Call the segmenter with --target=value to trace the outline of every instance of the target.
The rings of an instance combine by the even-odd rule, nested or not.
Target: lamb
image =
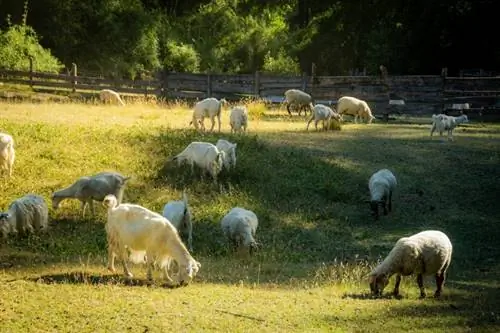
[[[401,276],[405,276],[417,274],[417,282],[420,289],[420,297],[425,299],[426,295],[424,288],[423,276],[435,274],[437,289],[434,295],[436,298],[440,297],[446,276],[446,272],[451,262],[452,250],[452,245],[447,235],[440,231],[432,230],[427,230],[408,237],[400,238],[383,262],[378,265],[369,275],[369,282],[372,295],[380,296],[392,275],[397,274],[395,286],[393,292],[394,296],[399,296],[399,287],[401,280]]]
[[[220,132],[221,126],[221,116],[222,106],[226,103],[225,99],[218,100],[215,98],[207,98],[195,104],[192,119],[191,123],[198,131],[201,124],[201,130],[205,132],[204,121],[205,116],[211,118],[212,125],[210,131],[211,133],[215,126],[215,116],[218,120],[218,132]]]
[[[191,165],[191,172],[194,172],[194,166],[195,164],[203,170],[209,173],[213,177],[214,183],[217,183],[217,177],[223,167],[226,156],[224,151],[220,151],[216,146],[211,143],[205,142],[195,142],[197,141],[191,143],[180,153],[171,159],[173,161],[177,161],[178,165],[181,165],[184,161]]]
[[[185,191],[183,191],[183,200],[175,201],[171,201],[165,204],[163,210],[162,215],[171,222],[173,226],[177,229],[179,233],[187,233],[188,239],[188,247],[190,252],[194,251],[193,250],[192,245],[192,217],[191,212],[189,208],[187,195]]]
[[[32,194],[29,194],[15,200],[11,203],[7,212],[5,213],[0,213],[0,231],[5,239],[9,233],[17,233],[22,235],[36,231],[45,231],[48,227],[48,208],[44,199],[40,196]]]
[[[342,115],[346,114],[354,116],[354,122],[357,123],[358,117],[365,120],[369,125],[375,117],[373,116],[370,108],[367,103],[363,100],[348,96],[344,96],[337,100],[337,109],[339,114]]]
[[[228,141],[223,139],[219,139],[216,143],[216,147],[221,151],[225,151],[224,167],[228,170],[235,167],[236,165],[236,151],[237,145],[236,143],[232,143]]]
[[[373,216],[377,219],[379,218],[378,209],[379,205],[382,205],[384,213],[386,216],[392,209],[392,195],[397,185],[397,181],[395,176],[390,170],[386,169],[381,169],[373,174],[370,178],[368,185],[370,193],[370,204]]]
[[[221,223],[222,231],[233,247],[238,249],[241,251],[247,251],[251,254],[258,248],[258,244],[255,239],[255,236],[258,225],[258,218],[254,212],[238,207],[233,208],[222,218]]]
[[[300,90],[296,89],[290,89],[285,92],[285,97],[284,101],[287,105],[287,111],[291,116],[290,107],[293,106],[297,106],[299,109],[298,113],[299,117],[303,108],[306,115],[307,113],[307,109],[311,110],[311,114],[313,109],[312,96]]]
[[[238,106],[234,108],[233,108],[230,113],[230,119],[231,133],[236,133],[241,131],[246,132],[246,131],[248,124],[248,111],[246,107],[244,106]]]
[[[337,113],[331,108],[327,106],[320,104],[316,104],[313,109],[313,114],[309,120],[307,124],[306,130],[308,130],[310,124],[313,120],[314,118],[315,124],[315,128],[317,131],[317,125],[320,120],[323,122],[323,129],[326,130],[328,129],[331,119],[333,118],[339,121],[341,120],[340,115]]]
[[[13,166],[15,158],[14,140],[11,135],[4,133],[0,133],[0,167],[2,174],[7,174],[9,178],[12,176]]]
[[[441,137],[443,135],[443,131],[448,131],[448,140],[453,141],[453,135],[452,133],[455,127],[463,123],[467,123],[468,119],[467,115],[463,114],[458,117],[448,116],[444,114],[439,114],[437,115],[433,114],[432,117],[433,122],[432,127],[430,133],[431,138],[435,130],[439,131]]]
[[[74,183],[68,187],[55,192],[52,195],[52,206],[55,211],[57,209],[62,201],[69,198],[79,199],[81,203],[82,215],[84,218],[87,205],[91,208],[92,215],[95,215],[95,210],[93,201],[102,201],[106,195],[111,194],[115,195],[121,204],[126,183],[130,178],[115,172],[102,172],[91,176],[85,176],[80,178]]]
[[[122,264],[125,276],[130,278],[134,277],[127,265],[127,258],[139,258],[146,259],[148,280],[153,280],[152,269],[156,262],[163,270],[163,274],[169,283],[174,283],[168,272],[168,268],[172,259],[176,261],[179,267],[179,272],[176,282],[181,285],[187,285],[195,277],[201,266],[199,262],[193,258],[180,238],[176,229],[166,218],[141,206],[133,204],[118,204],[117,198],[113,194],[105,196],[102,204],[108,208],[107,222],[105,227],[108,245],[108,268],[111,272],[115,272],[114,260],[117,255]]]
[[[99,92],[99,95],[101,102],[106,103],[115,103],[121,106],[125,106],[124,102],[118,93],[110,89],[104,89]]]

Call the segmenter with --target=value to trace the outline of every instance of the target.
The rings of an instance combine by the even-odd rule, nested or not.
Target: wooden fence
[[[227,74],[199,74],[159,72],[154,80],[125,80],[111,79],[95,76],[77,75],[77,69],[75,64],[68,74],[51,74],[32,71],[0,71],[0,81],[21,84],[27,84],[35,88],[67,89],[76,92],[94,92],[106,88],[127,94],[153,95],[170,99],[189,99],[194,100],[209,97],[225,98],[229,100],[235,100],[251,97],[261,98],[274,103],[282,102],[285,90],[294,88],[303,90],[311,94],[316,102],[335,104],[337,99],[345,94],[367,100],[375,114],[386,113],[390,108],[390,100],[404,100],[404,106],[397,106],[402,113],[415,114],[428,114],[440,112],[449,104],[470,102],[473,107],[482,107],[497,104],[500,99],[500,77],[449,77],[442,75],[396,76],[308,76],[274,75],[263,73],[231,75]]]

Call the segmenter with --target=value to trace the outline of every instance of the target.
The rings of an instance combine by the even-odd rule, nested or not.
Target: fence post
[[[72,63],[72,71],[71,69],[72,75],[72,92],[74,93],[76,92],[77,78],[77,65],[74,63]]]
[[[207,75],[207,97],[212,97],[212,77],[210,72],[208,72]]]
[[[308,73],[304,72],[302,74],[302,91],[304,91],[305,93],[307,86],[307,74]]]
[[[313,96],[314,92],[315,81],[316,77],[316,64],[314,63],[312,63],[311,68],[311,77],[310,84],[311,86],[309,94],[312,96]],[[314,101],[314,96],[313,99]]]
[[[441,78],[442,82],[441,87],[441,110],[438,112],[444,113],[445,109],[445,99],[444,101],[445,96],[444,93],[446,89],[446,80],[448,72],[448,68],[447,67],[443,67],[441,71]]]
[[[29,76],[30,88],[33,88],[33,57],[31,56],[29,56]]]
[[[254,94],[256,98],[259,98],[260,96],[260,71],[256,71],[254,75]]]

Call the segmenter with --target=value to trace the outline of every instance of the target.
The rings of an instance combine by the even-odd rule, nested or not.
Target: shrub
[[[64,66],[51,53],[49,49],[44,49],[39,43],[38,37],[33,29],[30,26],[24,25],[10,25],[6,31],[0,31],[0,46],[0,67],[12,70],[29,70],[29,57],[33,57],[33,66],[35,71],[51,72],[58,73]]]

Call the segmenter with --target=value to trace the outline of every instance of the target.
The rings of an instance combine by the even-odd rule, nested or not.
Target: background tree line
[[[0,0],[0,68],[22,68],[27,66],[26,56],[34,57],[38,69],[57,71],[74,63],[82,70],[123,77],[143,76],[162,68],[173,71],[203,72],[252,73],[257,70],[284,73],[310,72],[312,63],[316,63],[316,75],[346,75],[352,69],[366,69],[369,74],[378,74],[379,65],[384,64],[391,74],[439,74],[442,67],[448,67],[450,74],[457,74],[460,68],[482,68],[495,71],[500,69],[500,44],[496,37],[496,0],[265,0],[35,0],[23,2],[19,0]]]

